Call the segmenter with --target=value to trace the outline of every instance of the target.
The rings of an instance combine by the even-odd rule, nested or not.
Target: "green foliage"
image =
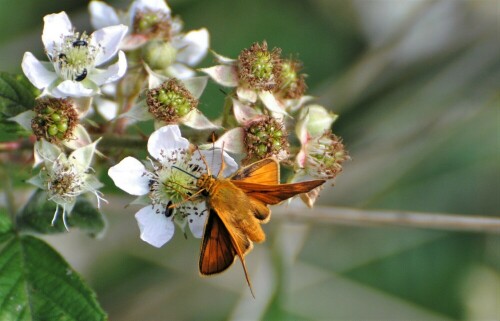
[[[38,95],[37,89],[31,85],[29,81],[23,75],[14,75],[0,71],[0,114],[5,117],[12,117],[17,115],[20,113],[33,108],[36,96]]]
[[[53,226],[51,222],[56,210],[56,205],[53,201],[48,201],[48,197],[46,191],[38,190],[32,196],[25,206],[17,216],[16,222],[18,229],[32,231],[44,234],[52,234],[66,232],[62,218],[62,209],[59,207],[59,217]],[[81,195],[77,200],[75,205],[71,213],[67,218],[68,226],[77,228],[93,236],[97,235],[105,229],[105,222],[101,213],[93,206],[91,202]]]
[[[0,245],[0,320],[5,321],[15,320],[22,321],[37,320],[41,321],[64,320],[68,321],[73,320],[91,321],[96,320],[107,320],[106,315],[97,303],[95,295],[82,280],[78,274],[67,264],[62,257],[43,241],[32,236],[21,236],[11,230],[8,217],[0,212],[0,240],[4,240]]]
[[[23,75],[14,75],[0,71],[0,124],[2,124],[0,131],[3,140],[13,139],[6,133],[13,133],[20,134],[24,132],[24,131],[20,126],[13,122],[8,120],[8,118],[15,116],[27,110],[32,109],[35,103],[35,99],[39,92]]]

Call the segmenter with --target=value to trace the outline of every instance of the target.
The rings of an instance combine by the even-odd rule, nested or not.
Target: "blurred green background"
[[[211,47],[217,52],[232,58],[255,41],[267,40],[271,47],[281,47],[284,54],[302,59],[310,90],[324,106],[341,115],[333,128],[335,133],[343,137],[352,158],[333,186],[328,186],[320,198],[319,206],[337,206],[361,209],[379,209],[490,216],[500,216],[500,41],[500,2],[496,0],[400,0],[368,0],[350,1],[316,0],[231,1],[171,0],[168,5],[185,21],[185,30],[207,27],[211,35]],[[108,193],[110,204],[104,208],[109,224],[107,235],[96,241],[76,232],[46,238],[90,283],[111,320],[129,321],[186,320],[500,320],[500,235],[490,233],[454,232],[390,226],[365,226],[326,224],[312,219],[300,222],[287,220],[285,215],[278,215],[265,227],[269,239],[246,257],[257,299],[250,297],[239,262],[228,272],[214,278],[199,278],[197,270],[199,240],[177,234],[165,248],[156,249],[140,241],[132,207],[122,209],[132,198]],[[0,70],[19,73],[23,52],[30,51],[43,58],[41,38],[43,15],[66,10],[79,30],[90,30],[86,1],[0,0]],[[212,116],[220,110],[224,97],[213,83],[201,98],[201,109]],[[126,8],[128,1],[109,2],[117,7]],[[208,56],[200,66],[207,67],[214,63]],[[277,208],[275,212],[283,214],[287,209]],[[312,212],[304,208],[305,217]]]

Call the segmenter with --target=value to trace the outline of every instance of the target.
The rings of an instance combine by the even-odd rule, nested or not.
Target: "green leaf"
[[[12,230],[12,223],[9,217],[5,211],[5,209],[1,208],[0,211],[0,242],[1,242],[6,238],[7,238]]]
[[[106,314],[99,305],[93,292],[83,281],[79,275],[66,263],[62,257],[43,241],[31,236],[14,236],[0,246],[0,321],[29,321],[33,320],[44,321],[54,320],[67,321],[80,320],[84,321],[107,320]]]
[[[39,91],[22,75],[14,75],[3,72],[0,72],[0,123],[4,126],[0,126],[0,133],[1,141],[6,141],[14,139],[20,135],[26,136],[28,132],[18,124],[8,119],[34,107],[35,103],[35,98],[39,95]]]
[[[20,230],[32,231],[44,234],[52,234],[66,232],[62,218],[62,208],[59,208],[59,216],[54,225],[51,224],[52,220],[57,208],[56,203],[48,200],[48,196],[46,192],[42,190],[37,190],[32,196],[26,205],[17,216],[16,222],[17,226]],[[77,200],[71,214],[67,216],[67,222],[69,227],[78,228],[92,236],[96,236],[104,230],[105,226],[105,222],[101,213],[84,197],[80,196]]]
[[[27,110],[32,109],[35,103],[35,98],[39,93],[37,89],[31,85],[31,84],[23,75],[14,75],[3,72],[0,72],[0,114],[1,114],[7,117],[11,117]]]

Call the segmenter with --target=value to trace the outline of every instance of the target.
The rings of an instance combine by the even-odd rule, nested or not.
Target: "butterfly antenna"
[[[241,257],[240,257],[242,264],[246,280],[253,298],[255,299],[255,296],[253,288],[249,277],[248,272],[246,268],[246,265],[243,258]]]
[[[226,142],[222,142],[221,157],[221,166],[218,174],[217,177],[221,177],[222,174],[226,167],[226,165],[224,161],[224,143]]]
[[[192,177],[196,179],[199,179],[199,177],[197,177],[190,173],[174,165],[172,165],[172,167]]]
[[[200,149],[197,149],[197,150],[199,154],[201,159],[206,167],[207,172],[209,176],[211,176],[210,169],[210,167],[209,167],[205,158],[201,152]]]

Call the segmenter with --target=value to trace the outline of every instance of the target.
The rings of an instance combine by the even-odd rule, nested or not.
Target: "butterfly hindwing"
[[[234,235],[226,226],[223,220],[215,210],[211,209],[206,224],[201,247],[199,265],[199,270],[202,275],[207,275],[216,274],[222,272],[231,266],[237,255],[240,259],[246,272],[246,268],[244,264],[244,255],[250,251],[252,247],[251,241],[244,234]],[[240,229],[233,226],[230,230],[237,231]]]

